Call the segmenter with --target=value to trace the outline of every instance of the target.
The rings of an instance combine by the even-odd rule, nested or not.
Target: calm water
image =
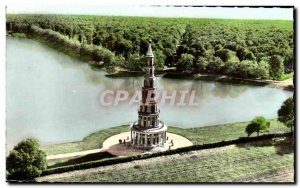
[[[34,41],[26,39],[18,39],[7,37],[7,85],[7,145],[9,149],[23,138],[32,137],[39,139],[42,144],[49,144],[80,140],[94,131],[129,123],[137,119],[137,105],[132,106],[124,105],[103,107],[99,102],[99,97],[102,91],[109,89],[114,90],[122,89],[132,92],[139,90],[142,84],[142,77],[134,78],[106,78],[104,72],[92,70],[89,66]],[[173,107],[166,105],[161,105],[161,118],[166,124],[184,128],[251,120],[255,116],[262,115],[268,118],[275,118],[279,107],[286,98],[292,96],[292,92],[274,88],[227,84],[210,81],[199,81],[175,80],[163,78],[158,78],[158,89],[163,90],[195,90],[200,105],[195,107]]]

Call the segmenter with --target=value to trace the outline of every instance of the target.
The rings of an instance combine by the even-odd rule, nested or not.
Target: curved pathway
[[[124,132],[110,137],[103,142],[103,147],[99,149],[88,150],[77,152],[67,153],[63,154],[59,154],[47,156],[47,160],[58,159],[73,157],[75,157],[89,154],[96,153],[103,151],[107,151],[112,153],[112,154],[120,156],[129,155],[135,155],[145,152],[142,150],[136,150],[128,149],[129,152],[124,152],[124,148],[116,147],[114,146],[119,146],[122,144],[119,144],[119,139],[126,140],[126,142],[128,142],[127,138],[130,138],[130,132]],[[185,147],[193,145],[191,141],[190,141],[184,137],[176,134],[171,133],[167,133],[168,140],[168,144],[163,148],[160,149],[164,150],[169,149],[169,144],[172,139],[173,141],[173,146],[170,147],[170,149],[174,149],[182,147]],[[120,152],[115,150],[120,148]]]

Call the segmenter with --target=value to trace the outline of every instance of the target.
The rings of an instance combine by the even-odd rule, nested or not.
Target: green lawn
[[[294,75],[294,73],[287,73],[289,74],[284,74],[277,80],[282,81],[292,78]]]
[[[172,183],[177,182],[213,182],[236,181],[242,181],[238,179],[246,178],[251,179],[259,177],[260,178],[266,178],[270,181],[275,181],[282,177],[285,182],[286,177],[277,174],[283,170],[287,170],[293,173],[293,165],[294,161],[293,154],[293,140],[290,138],[284,139],[271,140],[267,142],[258,142],[251,145],[242,145],[224,150],[206,153],[201,155],[189,154],[179,155],[175,159],[165,161],[157,160],[154,162],[141,165],[131,165],[117,170],[113,169],[95,173],[96,172],[88,172],[80,176],[76,175],[59,179],[50,180],[57,182],[136,182],[140,183],[147,182],[168,182]]]
[[[46,146],[42,146],[42,148],[41,149],[45,151],[47,155],[51,155],[64,153],[68,153],[81,151],[93,149],[102,148],[102,143],[108,138],[113,135],[128,131],[130,126],[126,125],[121,125],[123,126],[120,126],[108,129],[102,130],[99,131],[91,134],[84,138],[82,141],[59,144]]]
[[[26,34],[22,33],[12,33],[12,36],[18,38],[27,38]]]
[[[213,126],[203,127],[184,129],[179,128],[171,127],[168,128],[168,132],[169,132],[181,135],[189,139],[194,144],[202,144],[218,142],[223,140],[227,140],[234,139],[244,136],[248,136],[245,132],[245,129],[246,125],[250,122],[240,122],[238,123],[229,124],[221,125],[217,125]],[[270,133],[282,131],[290,131],[290,129],[283,125],[283,124],[276,120],[271,120],[271,123],[270,128],[268,133]],[[256,136],[256,132],[254,134],[250,136]]]
[[[236,123],[224,125],[218,125],[214,126],[193,128],[185,129],[173,127],[169,127],[167,132],[175,133],[183,136],[187,138],[195,144],[200,144],[216,142],[224,140],[235,139],[242,136],[246,136],[244,129],[249,122],[243,122],[239,123]],[[99,131],[89,135],[81,141],[54,145],[44,146],[42,148],[46,153],[48,155],[52,155],[56,154],[65,153],[75,152],[93,149],[101,148],[104,140],[113,135],[128,131],[130,126],[126,125],[123,125],[121,126],[112,128]],[[290,130],[282,124],[276,120],[272,120],[269,132],[288,131]]]

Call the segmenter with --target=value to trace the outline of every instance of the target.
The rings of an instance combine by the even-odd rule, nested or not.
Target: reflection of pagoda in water
[[[163,122],[159,120],[159,115],[160,111],[157,107],[157,99],[155,98],[156,88],[156,78],[154,75],[154,60],[153,62],[154,56],[151,47],[151,40],[149,43],[148,50],[146,55],[147,59],[146,73],[144,79],[144,84],[142,88],[142,100],[138,110],[138,121],[133,122],[130,126],[131,132],[131,143],[134,147],[139,148],[150,148],[158,146],[163,146],[166,142],[166,134],[167,126]]]

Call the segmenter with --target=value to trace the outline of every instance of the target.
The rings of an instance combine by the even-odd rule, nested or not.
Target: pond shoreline
[[[246,125],[250,122],[239,122],[227,124],[221,124],[202,127],[189,128],[169,127],[167,132],[177,134],[186,138],[194,144],[203,144],[221,141],[223,140],[236,139],[236,138],[246,136],[245,129]],[[63,143],[59,144],[47,145],[42,146],[42,150],[44,150],[47,155],[51,155],[62,154],[67,153],[78,152],[86,150],[98,149],[103,147],[102,144],[105,140],[111,136],[128,131],[129,125],[123,125],[114,127],[97,131],[92,133],[85,137],[80,141],[71,142]],[[291,130],[285,126],[277,120],[270,120],[271,126],[268,133],[273,133],[285,131],[287,132]],[[257,134],[253,134],[254,137]]]
[[[252,85],[263,86],[267,86],[284,89],[285,90],[294,91],[293,77],[286,80],[280,81],[273,80],[253,79],[247,79],[215,74],[185,73],[176,71],[174,68],[168,68],[160,71],[156,71],[157,75],[166,78],[174,79],[199,80],[215,81],[219,82],[239,84]],[[107,72],[106,77],[114,78],[131,77],[136,77],[143,76],[144,73],[141,71],[130,71],[123,68],[119,68],[113,73],[108,73],[103,65],[103,62],[98,63],[93,61],[85,61],[86,59],[72,53],[68,50],[64,51],[60,51],[67,55],[80,60],[90,65],[93,70],[101,70]],[[20,36],[19,33],[9,33],[5,36],[20,38],[26,38],[34,40],[42,43],[46,45],[51,48],[54,48],[55,46],[47,41],[36,37],[30,37],[25,34]]]
[[[195,74],[187,74],[187,75],[180,73],[171,73],[169,74],[165,74],[164,76],[165,78],[169,78],[176,79],[176,78],[181,79],[187,79],[202,80],[215,81],[228,83],[243,84],[251,85],[264,86],[268,85],[269,86],[277,88],[281,88],[286,90],[293,91],[294,89],[293,82],[293,78],[288,79],[283,81],[267,80],[255,79],[243,79],[235,77],[225,76],[227,75],[207,74],[199,74],[201,73]]]
[[[290,91],[294,91],[293,78],[290,78],[286,80],[280,81],[273,80],[251,79],[245,79],[223,75],[213,74],[206,74],[194,73],[196,74],[179,72],[172,70],[161,70],[163,71],[158,71],[156,72],[156,76],[160,76],[164,78],[172,79],[191,80],[201,80],[214,81],[227,83],[240,84],[250,85],[263,86],[268,86],[276,88],[279,88]],[[143,76],[143,72],[137,71],[136,71],[121,70],[114,73],[105,75],[105,76],[113,78],[132,77],[134,77]]]

